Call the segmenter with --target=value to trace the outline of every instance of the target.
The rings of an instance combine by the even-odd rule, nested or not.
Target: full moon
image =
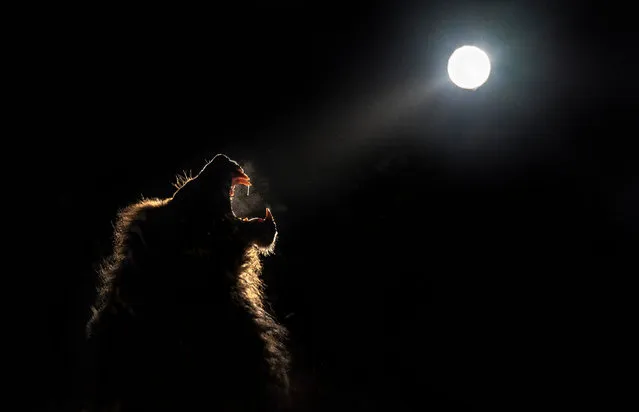
[[[476,89],[485,83],[490,75],[491,67],[490,61],[486,53],[477,47],[465,45],[455,50],[450,57],[448,61],[448,73],[452,82],[459,87],[465,89]]]

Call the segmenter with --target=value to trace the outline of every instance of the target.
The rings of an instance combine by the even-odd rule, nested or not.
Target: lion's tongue
[[[250,219],[245,217],[240,220],[247,222],[254,221],[261,222],[259,223],[266,221],[273,221],[273,217],[271,212],[269,208],[266,208],[265,214],[264,218],[257,217],[251,218]]]

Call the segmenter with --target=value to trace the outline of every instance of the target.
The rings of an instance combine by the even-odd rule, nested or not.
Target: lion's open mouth
[[[266,248],[272,245],[277,234],[277,230],[273,216],[269,208],[266,208],[264,217],[257,217],[249,218],[236,216],[232,206],[232,200],[235,195],[235,187],[239,184],[248,188],[252,186],[250,178],[239,165],[232,175],[229,190],[229,205],[231,209],[231,213],[233,217],[242,229],[241,231],[249,238],[251,242],[262,248]]]
[[[243,170],[239,168],[235,171],[235,175],[232,177],[231,184],[229,195],[231,197],[233,197],[235,193],[234,190],[236,185],[242,185],[248,187],[252,186],[249,176],[245,174]]]
[[[233,209],[234,198],[236,186],[240,185],[249,188],[253,186],[250,178],[239,164],[223,154],[218,154],[202,168],[196,177],[185,179],[180,182],[171,202],[191,215],[205,214],[210,218],[213,225],[221,230],[230,230],[231,234],[244,242],[257,246],[264,252],[272,251],[277,237],[277,227],[270,209],[266,208],[264,217],[238,217]]]
[[[231,180],[231,183],[229,191],[229,201],[230,203],[235,195],[235,186],[240,185],[244,186],[248,188],[252,186],[250,178],[241,168],[237,168]],[[266,213],[264,218],[257,217],[250,219],[245,217],[241,218],[237,217],[231,208],[234,216],[238,219],[243,221],[247,221],[256,219],[257,221],[262,222],[268,219],[272,219],[272,215],[269,209],[266,207]]]

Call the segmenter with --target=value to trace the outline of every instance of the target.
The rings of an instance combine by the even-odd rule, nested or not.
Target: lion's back
[[[89,343],[94,360],[92,397],[97,405],[120,404],[121,410],[184,410],[189,407],[219,407],[223,410],[231,405],[236,410],[269,410],[265,406],[278,384],[274,366],[283,369],[287,364],[286,353],[277,341],[283,337],[285,330],[264,311],[259,292],[256,302],[246,301],[237,279],[243,274],[260,288],[259,272],[261,268],[258,255],[236,246],[226,233],[200,233],[172,210],[168,201],[153,201],[123,209],[115,228],[114,253],[105,261],[100,274],[102,282],[90,329]]]

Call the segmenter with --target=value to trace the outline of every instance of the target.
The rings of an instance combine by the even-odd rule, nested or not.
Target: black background
[[[141,197],[170,196],[175,175],[183,170],[196,170],[220,151],[243,163],[257,185],[244,203],[246,212],[260,214],[270,205],[281,230],[276,254],[266,260],[264,273],[275,312],[291,332],[295,384],[306,410],[473,410],[489,408],[516,410],[532,405],[569,407],[577,402],[615,402],[631,385],[621,377],[630,360],[623,354],[634,323],[623,322],[633,306],[626,283],[636,275],[639,215],[635,113],[637,86],[630,81],[636,70],[634,20],[627,9],[588,2],[398,2],[286,2],[191,9],[184,6],[119,7],[114,5],[30,10],[13,37],[28,40],[17,61],[21,72],[19,108],[27,108],[24,122],[9,136],[26,147],[16,158],[22,165],[18,183],[38,200],[27,202],[35,231],[28,232],[21,275],[28,279],[25,329],[22,360],[29,394],[23,405],[54,410],[72,404],[78,380],[74,375],[93,286],[95,265],[109,249],[111,224],[118,209]],[[447,79],[445,64],[453,49],[467,43],[479,44],[494,58],[491,79],[474,93],[457,89]]]

